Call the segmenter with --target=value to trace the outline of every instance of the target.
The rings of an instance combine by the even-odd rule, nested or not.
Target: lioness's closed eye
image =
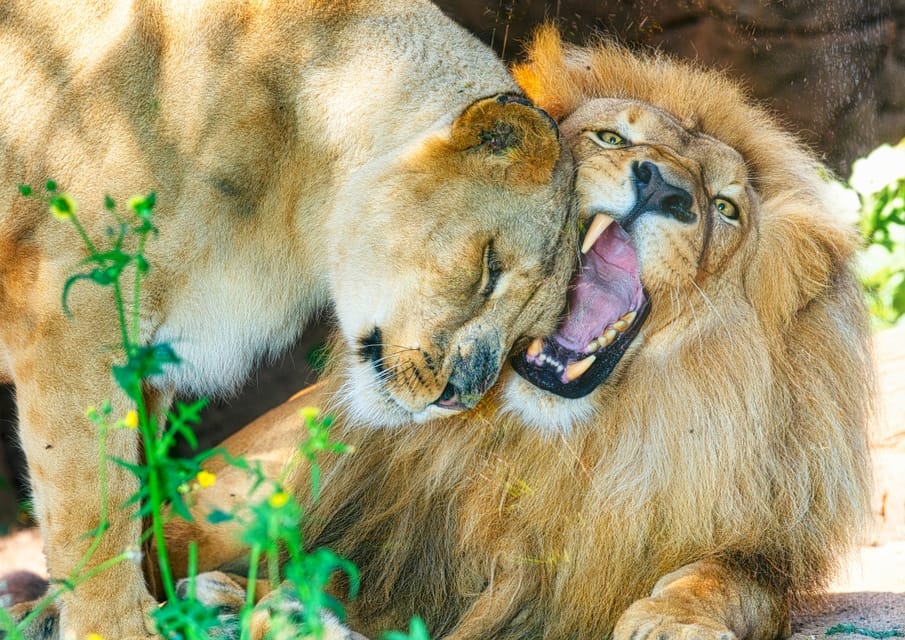
[[[866,520],[869,491],[866,433],[872,388],[866,313],[853,266],[859,236],[839,210],[821,165],[722,75],[605,43],[585,48],[566,47],[554,31],[544,30],[515,74],[530,95],[556,117],[575,156],[583,233],[580,262],[567,289],[568,305],[558,326],[517,348],[499,382],[472,411],[425,424],[375,432],[342,407],[343,382],[335,376],[265,416],[225,443],[232,450],[258,456],[299,438],[295,408],[311,403],[336,413],[336,437],[354,447],[355,454],[324,461],[319,501],[308,514],[305,539],[313,547],[326,544],[360,568],[362,592],[349,606],[351,626],[367,634],[404,626],[412,614],[422,615],[435,639],[607,638],[626,640],[699,638],[768,640],[788,634],[791,605],[824,586]],[[199,536],[206,568],[241,556],[242,549],[229,534],[202,524],[200,532],[173,532],[181,542]],[[309,490],[309,470],[300,464],[288,481],[304,502]],[[226,481],[219,496],[242,490]]]
[[[31,473],[35,510],[45,537],[50,577],[63,580],[78,566],[105,511],[111,523],[86,570],[138,544],[141,523],[121,507],[137,490],[136,478],[120,466],[108,465],[105,498],[101,497],[95,427],[83,417],[86,407],[110,399],[116,417],[130,408],[110,375],[120,334],[107,291],[79,284],[70,291],[71,318],[63,315],[60,302],[63,284],[87,254],[76,232],[53,221],[40,201],[18,198],[16,184],[42,184],[51,177],[77,202],[88,237],[100,239],[111,222],[104,213],[105,193],[122,202],[135,193],[156,192],[158,236],[146,246],[151,268],[141,293],[141,344],[169,343],[184,362],[147,383],[147,403],[162,411],[176,392],[211,394],[236,387],[259,359],[290,345],[314,312],[332,303],[348,346],[352,405],[375,426],[423,420],[473,407],[496,378],[504,356],[520,336],[551,329],[564,298],[563,289],[572,266],[576,227],[572,215],[572,167],[552,120],[524,99],[496,57],[426,2],[407,0],[328,2],[301,0],[273,4],[224,1],[129,3],[9,1],[0,12],[0,379],[16,383],[20,430]],[[61,633],[124,640],[156,636],[146,614],[155,606],[137,566],[121,563],[60,596]],[[136,464],[139,453],[134,431],[115,430],[106,444],[109,457]]]

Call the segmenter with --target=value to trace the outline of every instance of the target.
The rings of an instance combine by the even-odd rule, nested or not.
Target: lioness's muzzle
[[[467,354],[461,350],[453,357],[451,372],[444,390],[435,404],[446,409],[459,410],[469,409],[475,406],[497,378],[501,364],[501,350],[498,339],[486,338],[476,342]]]

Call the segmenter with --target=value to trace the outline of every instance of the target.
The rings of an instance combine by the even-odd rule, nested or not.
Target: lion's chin
[[[333,399],[339,409],[355,423],[368,426],[376,429],[404,427],[413,423],[419,424],[460,414],[463,409],[446,407],[436,402],[415,410],[406,407],[391,395],[381,383],[379,375],[375,375],[373,367],[362,362],[353,356],[346,356],[341,385]]]
[[[596,412],[594,407],[593,396],[571,399],[555,395],[540,388],[511,370],[507,369],[501,376],[500,382],[504,401],[500,404],[502,411],[515,419],[518,423],[542,433],[550,435],[569,435],[583,424],[590,424]]]

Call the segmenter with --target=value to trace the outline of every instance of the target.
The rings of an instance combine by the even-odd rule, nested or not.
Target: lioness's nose
[[[468,409],[474,407],[496,379],[499,372],[500,362],[500,350],[496,345],[488,342],[478,342],[466,357],[459,353],[453,358],[452,369],[446,387],[436,404],[445,408],[462,409]]]
[[[636,193],[636,202],[630,216],[632,220],[647,212],[670,216],[681,222],[691,223],[697,218],[692,211],[693,199],[689,192],[666,181],[657,165],[649,161],[632,163],[632,177]]]

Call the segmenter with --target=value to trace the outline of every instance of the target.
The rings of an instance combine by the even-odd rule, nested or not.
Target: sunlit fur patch
[[[502,413],[516,418],[527,427],[549,435],[570,435],[576,425],[589,423],[596,412],[592,395],[574,399],[562,397],[543,391],[512,371],[507,371],[500,383],[503,388]]]

